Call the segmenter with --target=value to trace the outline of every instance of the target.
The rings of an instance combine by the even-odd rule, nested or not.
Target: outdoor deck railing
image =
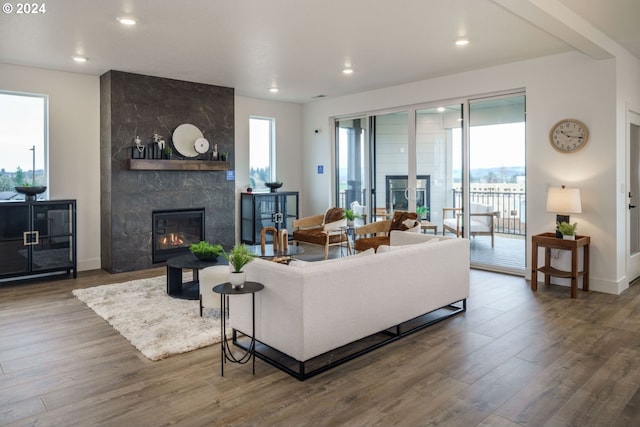
[[[525,193],[521,192],[470,192],[470,199],[472,203],[478,203],[492,206],[493,210],[500,212],[496,222],[496,233],[522,236],[526,236],[526,223],[525,219],[526,207],[526,202]],[[453,207],[457,207],[462,206],[462,192],[458,190],[452,189],[453,195]],[[339,206],[345,206],[346,197],[344,192],[339,193]],[[365,200],[364,191],[360,195],[360,200]]]
[[[521,192],[470,192],[470,199],[471,203],[477,203],[492,206],[494,210],[500,212],[496,222],[496,233],[526,236],[526,223],[525,219],[526,207],[526,202],[525,193]],[[462,192],[458,190],[452,189],[453,195],[454,207],[462,206]]]

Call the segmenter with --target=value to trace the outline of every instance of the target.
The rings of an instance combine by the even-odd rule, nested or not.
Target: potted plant
[[[172,158],[173,150],[171,147],[165,147],[163,151],[164,151],[165,157],[166,159],[170,159]]]
[[[229,253],[223,251],[223,255],[228,261],[232,269],[229,276],[229,281],[234,289],[241,288],[243,287],[246,280],[246,273],[242,270],[244,266],[253,260],[256,256],[243,244],[236,244]]]
[[[430,212],[429,211],[428,207],[424,206],[417,206],[416,209],[416,213],[418,217],[418,219],[426,219],[426,215]]]
[[[357,214],[351,209],[345,209],[344,212],[344,217],[347,221],[347,225],[349,226],[353,226],[356,218],[362,218],[362,215],[358,214]]]
[[[557,229],[562,235],[563,239],[568,240],[575,240],[575,234],[577,227],[577,223],[571,224],[567,222],[561,222],[557,223]]]
[[[220,158],[221,161],[225,161],[228,160],[228,152],[222,152],[219,154]]]

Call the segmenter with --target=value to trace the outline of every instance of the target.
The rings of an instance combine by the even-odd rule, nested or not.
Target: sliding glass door
[[[430,229],[436,232],[442,230],[443,213],[448,212],[451,218],[451,211],[444,209],[454,206],[455,188],[460,189],[462,184],[462,104],[449,105],[417,110],[415,114],[416,118],[415,130],[416,134],[416,143],[415,156],[417,180],[415,190],[417,208],[424,206],[428,210],[422,214],[422,221],[428,221],[438,228]]]
[[[469,105],[469,187],[467,200],[469,204],[470,224],[468,234],[471,240],[471,261],[473,265],[511,272],[524,272],[526,265],[526,211],[525,128],[525,94],[470,100]]]
[[[524,275],[526,260],[526,244],[525,97],[523,93],[489,97],[439,105],[411,108],[354,118],[336,120],[336,205],[348,208],[355,201],[366,208],[367,222],[390,218],[397,211],[417,212],[426,226],[425,231],[450,236],[469,237],[471,246],[471,261],[474,266]]]
[[[336,206],[349,209],[355,201],[363,207],[367,204],[366,169],[366,117],[357,117],[336,121],[336,180],[336,187],[337,201]]]
[[[373,209],[371,213],[374,220],[380,220],[390,218],[394,212],[399,210],[404,211],[415,208],[410,205],[408,174],[409,166],[409,139],[408,124],[409,116],[407,111],[371,116],[371,138],[373,150],[372,193],[371,197]]]

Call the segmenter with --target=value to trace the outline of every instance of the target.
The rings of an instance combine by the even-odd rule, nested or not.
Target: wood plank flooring
[[[0,425],[5,426],[386,426],[640,426],[640,286],[633,286],[622,296],[580,292],[578,300],[569,299],[569,288],[540,285],[538,293],[532,293],[524,278],[471,270],[471,294],[466,312],[302,383],[257,359],[255,378],[247,365],[226,364],[225,377],[221,377],[218,345],[155,362],[148,361],[111,327],[70,294],[73,289],[164,274],[164,268],[114,275],[100,271],[80,272],[78,278],[0,286]]]

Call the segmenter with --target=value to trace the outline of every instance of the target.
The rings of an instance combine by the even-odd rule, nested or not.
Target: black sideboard
[[[43,276],[64,272],[68,274],[73,273],[73,277],[77,278],[76,209],[76,200],[48,200],[46,201],[9,201],[0,203],[0,283],[19,279]]]

